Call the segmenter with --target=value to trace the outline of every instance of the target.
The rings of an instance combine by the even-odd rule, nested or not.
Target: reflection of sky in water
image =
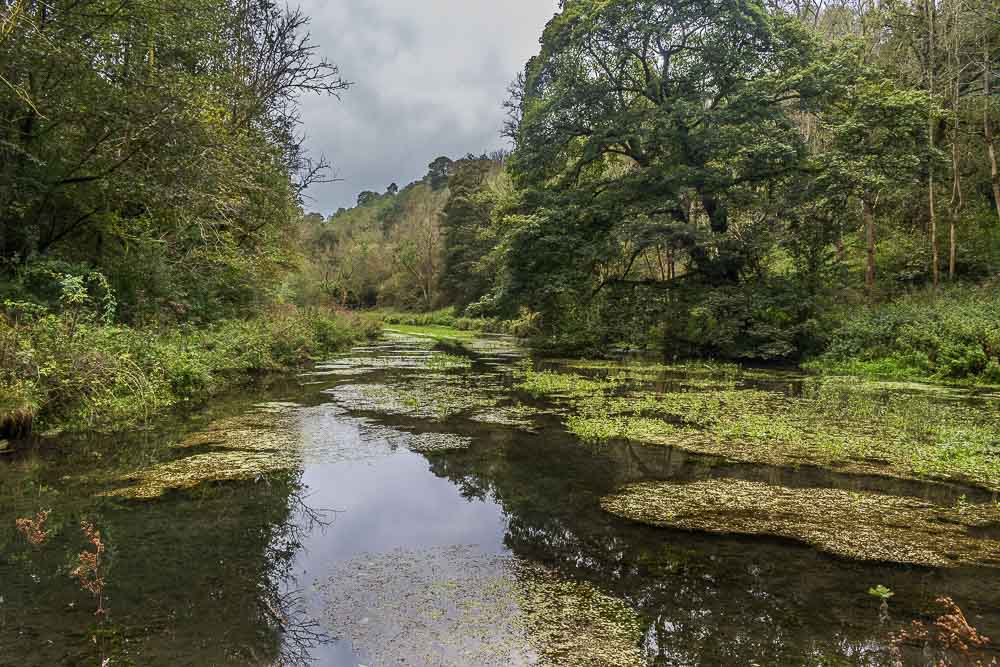
[[[466,500],[450,481],[436,477],[429,471],[427,458],[401,450],[395,454],[363,461],[308,465],[302,481],[309,487],[308,504],[314,508],[338,510],[333,522],[327,529],[316,529],[310,534],[297,558],[295,572],[299,583],[305,590],[311,613],[319,620],[323,615],[317,599],[310,599],[314,583],[328,579],[337,563],[368,553],[381,553],[403,548],[416,550],[455,545],[474,545],[481,553],[495,554],[506,553],[502,540],[507,526],[500,507],[492,501]],[[337,643],[313,650],[314,664],[335,666],[369,664],[354,655],[346,643]]]

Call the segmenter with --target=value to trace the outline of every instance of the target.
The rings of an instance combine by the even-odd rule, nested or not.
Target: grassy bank
[[[412,312],[393,310],[384,310],[376,311],[377,316],[387,325],[395,327],[443,327],[471,333],[489,333],[510,335],[522,338],[530,338],[538,334],[537,317],[525,309],[517,319],[509,320],[478,317],[465,317],[457,315],[454,306],[435,311],[427,312]]]
[[[284,307],[272,309],[252,320],[226,320],[204,328],[184,327],[155,330],[105,324],[68,315],[38,314],[0,317],[0,438],[24,436],[31,430],[52,428],[118,430],[149,420],[153,415],[182,402],[202,400],[246,380],[250,374],[295,368],[330,353],[347,349],[357,341],[377,335],[380,326],[375,319],[321,310]]]

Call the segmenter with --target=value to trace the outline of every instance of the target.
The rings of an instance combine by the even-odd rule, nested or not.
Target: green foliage
[[[955,288],[940,293],[920,292],[885,304],[853,309],[843,315],[843,320],[830,334],[825,353],[809,364],[813,368],[835,371],[903,378],[925,378],[972,381],[1000,384],[1000,291],[995,284],[977,289]]]
[[[5,11],[0,90],[0,143],[5,157],[0,172],[0,296],[58,305],[47,285],[38,291],[32,277],[51,271],[66,274],[64,296],[82,295],[99,275],[120,302],[114,317],[138,325],[242,316],[265,300],[295,259],[287,232],[297,217],[302,188],[323,173],[322,163],[311,164],[298,137],[297,95],[303,90],[334,94],[346,87],[333,65],[318,59],[306,33],[308,17],[273,0],[245,3],[226,0],[181,0],[168,4],[59,0],[16,4]]]
[[[482,264],[496,246],[497,240],[491,229],[493,207],[496,202],[495,187],[502,178],[501,165],[490,159],[468,159],[454,163],[449,183],[450,196],[444,208],[442,222],[444,233],[443,265],[441,285],[444,296],[460,310],[483,298],[491,290],[493,276],[482,268]]]
[[[879,599],[879,600],[886,601],[894,596],[895,593],[883,585],[879,585],[869,589],[868,594]]]
[[[389,307],[429,309],[438,304],[442,246],[441,213],[448,196],[447,190],[435,191],[426,183],[416,182],[397,192],[370,196],[361,206],[339,212],[327,220],[306,219],[303,223],[301,244],[306,257],[302,272],[296,279],[295,292],[304,297],[303,302],[359,308]]]
[[[27,318],[0,317],[0,384],[4,398],[0,406],[0,420],[6,422],[21,415],[46,427],[93,428],[114,430],[145,421],[178,402],[203,399],[244,381],[250,372],[286,370],[348,347],[358,340],[378,334],[376,320],[316,310],[301,310],[290,307],[275,309],[255,319],[222,321],[206,328],[173,328],[162,331],[136,329],[102,322],[96,317],[79,317],[70,311]]]

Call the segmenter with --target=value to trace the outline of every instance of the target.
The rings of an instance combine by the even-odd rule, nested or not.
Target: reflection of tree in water
[[[0,530],[0,581],[4,581],[0,625],[0,665],[29,665],[100,664],[101,655],[92,638],[99,634],[102,648],[111,652],[113,664],[187,664],[194,654],[201,664],[275,665],[307,663],[309,650],[325,639],[298,611],[300,597],[290,579],[292,561],[305,533],[327,518],[307,506],[300,472],[289,471],[250,483],[207,484],[188,493],[170,495],[152,502],[99,501],[91,495],[49,495],[54,533],[46,548],[29,551],[29,545],[15,534],[14,519]],[[109,615],[102,621],[94,616],[91,602],[68,575],[67,565],[80,550],[79,517],[88,516],[101,531],[110,553],[106,592]]]
[[[916,617],[936,593],[947,591],[959,598],[978,600],[987,616],[981,631],[999,623],[1000,591],[983,595],[980,571],[923,571],[834,560],[803,547],[766,540],[741,540],[656,530],[623,522],[601,512],[597,500],[617,485],[649,476],[697,476],[705,473],[700,463],[667,461],[659,471],[654,460],[636,470],[627,456],[612,448],[598,453],[548,433],[544,438],[494,440],[490,445],[430,458],[432,472],[455,483],[467,498],[493,498],[502,505],[509,524],[504,543],[518,556],[546,564],[567,577],[580,577],[636,606],[646,623],[645,640],[654,664],[831,664],[874,665],[889,664],[884,640],[889,629],[879,626],[877,605],[867,594],[868,587],[882,582],[897,592],[892,611],[900,624]]]
[[[262,583],[259,604],[263,620],[279,637],[280,647],[275,664],[290,667],[311,664],[313,649],[332,641],[307,611],[304,597],[292,572],[295,557],[302,548],[306,537],[314,530],[322,530],[332,524],[334,511],[315,508],[308,504],[306,489],[301,483],[301,475],[297,475],[287,506],[290,510],[287,520],[274,526],[271,541],[268,546],[265,561],[270,564],[270,571]]]

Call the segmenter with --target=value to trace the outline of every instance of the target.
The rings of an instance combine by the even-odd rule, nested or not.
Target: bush
[[[931,291],[915,293],[891,302],[840,314],[830,334],[825,353],[807,365],[815,368],[896,377],[1000,383],[1000,286],[991,285],[978,288],[954,287],[937,294]]]
[[[379,333],[376,320],[326,311],[282,307],[252,320],[227,320],[207,328],[176,328],[160,331],[104,324],[93,318],[80,318],[71,314],[23,316],[0,316],[0,422],[7,433],[16,431],[13,425],[36,419],[45,426],[60,425],[68,428],[120,429],[145,420],[177,402],[204,399],[242,381],[249,372],[287,370],[328,354],[349,348],[354,342]]]

